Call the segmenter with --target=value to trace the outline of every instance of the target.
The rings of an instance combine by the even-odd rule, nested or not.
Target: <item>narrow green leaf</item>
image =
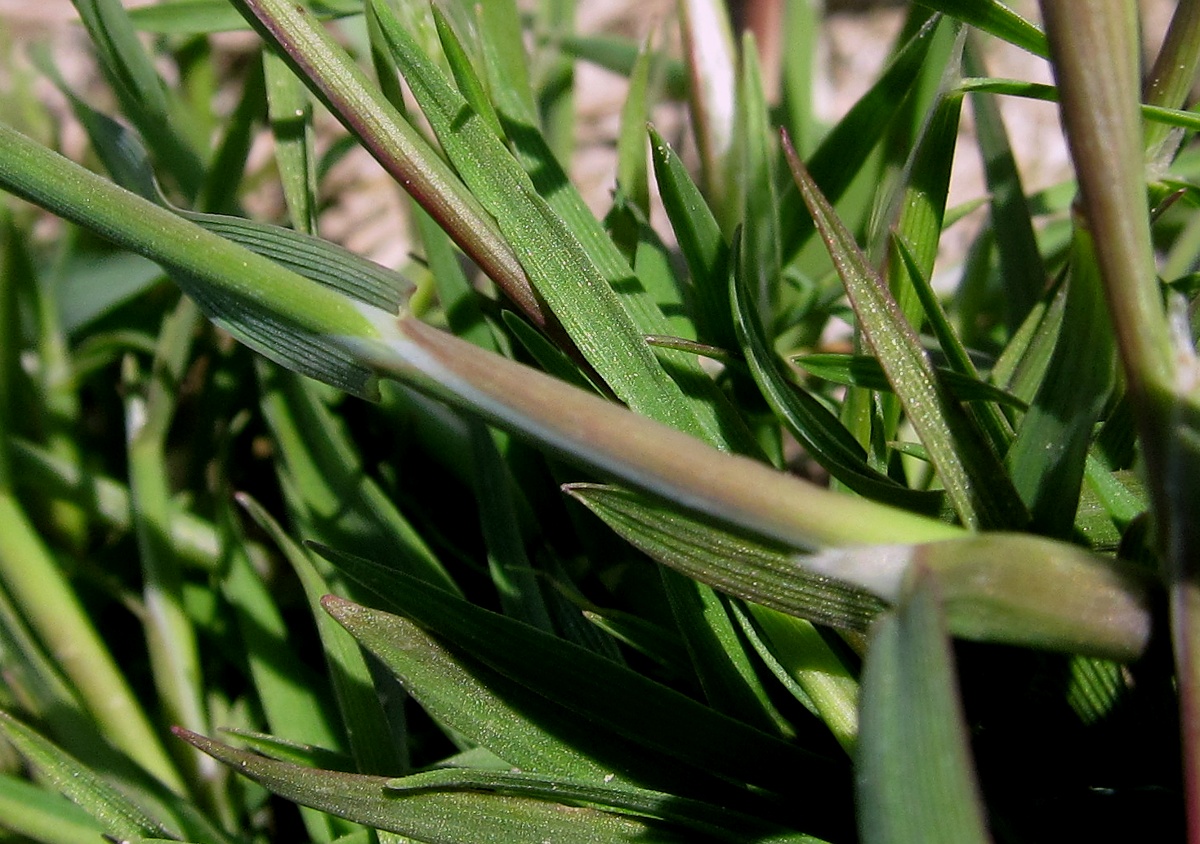
[[[837,203],[863,167],[869,155],[886,133],[890,121],[900,110],[910,89],[918,79],[938,29],[935,21],[930,21],[921,28],[894,56],[876,82],[824,138],[807,163],[815,182],[831,202]],[[791,222],[783,233],[783,261],[785,266],[793,260],[815,230],[810,217],[804,211],[804,203],[799,193],[792,191],[790,186],[780,197],[779,219]]]
[[[1049,51],[1044,34],[1038,28],[1021,17],[997,0],[920,0],[921,5],[937,10],[1043,58],[1048,57]]]
[[[23,779],[5,774],[0,776],[0,828],[32,840],[49,844],[99,844],[104,827],[82,809],[63,797]]]
[[[657,561],[724,592],[815,622],[846,629],[864,630],[884,604],[874,596],[824,575],[811,576],[795,559],[794,550],[732,531],[619,487],[574,483],[565,489],[623,537]]]
[[[475,489],[490,571],[503,610],[506,614],[552,633],[554,628],[542,594],[538,574],[531,565],[519,527],[511,485],[512,480],[488,430],[481,422],[469,422],[473,460],[475,467]]]
[[[139,6],[128,11],[130,19],[138,30],[161,35],[186,35],[209,34],[247,29],[248,25],[243,17],[225,0],[170,0],[170,2]],[[361,14],[363,10],[363,0],[312,0],[308,4],[314,15],[323,20]]]
[[[72,0],[97,51],[101,67],[122,105],[122,111],[139,129],[152,145],[159,160],[178,182],[186,195],[196,197],[203,183],[205,167],[200,153],[180,129],[187,115],[174,91],[168,88],[158,74],[152,59],[143,48],[127,12],[118,0]]]
[[[681,844],[685,839],[626,816],[579,807],[570,808],[543,800],[489,793],[440,790],[401,792],[388,788],[391,779],[302,768],[240,751],[185,731],[178,731],[180,737],[275,793],[296,802],[380,829],[406,835],[431,844],[511,844],[551,840],[563,844],[604,844],[644,840],[653,833],[655,840]]]
[[[337,545],[352,553],[370,554],[387,547],[396,565],[451,592],[458,592],[457,585],[415,529],[364,468],[356,448],[343,425],[310,384],[290,373],[261,367],[261,407],[281,458],[278,467],[286,500],[306,537]]]
[[[311,102],[308,92],[278,55],[269,49],[263,51],[263,57],[269,121],[274,138],[274,151],[285,200],[293,227],[300,232],[314,234],[316,230],[317,198],[316,156]]]
[[[1057,102],[1059,98],[1058,90],[1055,86],[1012,79],[984,77],[982,78],[964,78],[960,84],[960,89],[967,92],[993,93],[1051,102]],[[1143,118],[1158,125],[1192,131],[1200,130],[1200,115],[1193,111],[1169,108],[1142,103],[1140,107]]]
[[[735,312],[735,326],[739,343],[755,381],[769,405],[788,430],[816,461],[850,489],[872,499],[925,512],[935,511],[941,498],[939,494],[908,490],[896,481],[868,465],[866,453],[841,422],[819,401],[789,381],[768,342],[741,274],[730,279],[730,300]],[[741,251],[735,243],[734,256]]]
[[[1116,381],[1116,358],[1095,256],[1087,231],[1077,230],[1068,273],[1064,317],[1058,340],[1038,392],[1022,420],[1006,459],[1015,483],[1032,516],[1031,527],[1040,534],[1068,538],[1073,525],[1093,429],[1108,402]]]
[[[531,279],[587,359],[620,398],[637,411],[684,430],[700,432],[699,423],[684,402],[680,388],[667,376],[600,272],[563,221],[537,193],[526,173],[457,92],[451,89],[386,6],[375,3],[375,12],[403,73],[450,158],[516,248]]]
[[[505,135],[495,110],[484,89],[483,84],[472,65],[461,42],[439,7],[431,6],[434,21],[442,47],[459,92],[464,98],[471,108],[487,125],[497,138],[504,139]]]
[[[741,234],[742,247],[737,265],[753,306],[765,326],[769,326],[779,308],[782,271],[780,219],[774,163],[778,155],[754,39],[748,32],[742,43],[742,63],[737,103],[737,165],[731,182],[738,188],[732,199],[740,204]]]
[[[611,36],[590,34],[586,36],[568,35],[557,42],[557,46],[567,55],[586,61],[623,76],[630,76],[642,46],[630,40]],[[658,56],[657,61],[663,65],[665,92],[673,101],[686,98],[689,87],[687,67],[679,60],[666,54]]]
[[[860,834],[866,844],[966,844],[989,841],[980,794],[970,755],[967,730],[956,687],[956,675],[936,585],[928,572],[916,571],[910,590],[895,611],[884,616],[874,628],[863,674],[861,730],[857,763]]]
[[[702,182],[706,194],[724,228],[731,228],[739,210],[739,202],[729,193],[734,172],[737,98],[737,54],[727,7],[716,0],[685,0],[679,4],[685,56],[691,82],[689,91],[690,111],[701,162]]]
[[[1015,331],[1043,292],[1048,281],[1048,274],[1037,245],[1030,209],[1000,110],[994,99],[980,94],[971,97],[979,147],[983,160],[985,178],[988,186],[991,227],[994,232],[1002,275],[1005,280],[1005,316],[1010,331]],[[982,68],[981,44],[969,35],[964,60],[966,71],[974,74]]]
[[[276,520],[250,496],[240,493],[238,501],[271,537],[299,577],[315,621],[345,730],[359,772],[392,775],[406,771],[406,760],[387,722],[366,663],[355,641],[322,610],[319,600],[331,590],[307,552],[290,539]]]
[[[877,391],[890,391],[891,387],[886,374],[876,358],[871,356],[827,353],[795,355],[791,360],[814,376],[843,386],[860,386]],[[944,367],[936,367],[937,374],[957,400],[965,402],[989,401],[1024,411],[1028,405],[1015,396],[987,382],[965,376]]]
[[[729,248],[712,212],[677,155],[654,128],[650,126],[649,130],[656,181],[670,222],[691,276],[692,305],[699,340],[730,351],[736,346],[728,289],[728,271]]]
[[[429,771],[390,781],[386,788],[404,793],[416,791],[466,790],[531,797],[554,802],[569,801],[604,810],[614,809],[636,816],[666,820],[715,839],[743,842],[749,837],[754,839],[767,838],[773,842],[816,842],[812,838],[764,823],[756,818],[673,795],[618,784],[610,785],[548,777],[519,772],[477,771],[460,769]]]
[[[381,614],[330,598],[324,602],[328,612],[394,673],[409,694],[437,721],[495,754],[507,764],[528,771],[601,782],[610,777],[624,781],[639,774],[645,778],[650,759],[628,771],[619,751],[633,752],[633,745],[617,740],[613,748],[606,744],[615,738],[606,734],[604,742],[598,741],[590,726],[582,730],[565,717],[561,709],[521,684],[512,683],[483,662],[448,647],[411,622],[399,616],[387,616],[386,624],[375,623]],[[368,567],[339,556],[334,563],[376,594],[389,588],[391,573],[381,567]]]
[[[410,195],[448,232],[465,251],[537,325],[553,330],[552,324],[511,249],[494,222],[449,167],[389,101],[379,85],[374,84],[304,6],[284,0],[232,0],[238,9],[268,43],[274,45],[309,87]]]
[[[107,833],[119,839],[137,839],[143,836],[179,837],[141,809],[79,761],[68,755],[31,729],[4,712],[0,710],[0,731],[36,771],[51,785],[96,820]]]
[[[647,164],[647,153],[645,128],[650,112],[651,82],[655,53],[646,41],[631,71],[629,91],[622,108],[620,126],[617,143],[617,187],[647,218],[650,213],[650,201]]]
[[[425,586],[402,575],[322,548],[321,552],[352,576],[364,572],[373,578],[386,577],[393,584],[389,603],[402,605],[405,614],[457,650],[461,650],[514,681],[522,683],[598,728],[732,782],[749,782],[776,789],[800,785],[825,795],[840,774],[836,764],[740,723],[587,650]],[[325,599],[326,608],[340,618],[357,617],[384,634],[394,623],[386,616],[332,597]],[[411,585],[398,594],[393,588],[400,583]]]
[[[926,447],[960,519],[969,527],[1017,527],[1028,519],[998,458],[978,437],[963,412],[937,380],[931,361],[885,287],[787,142],[785,148],[793,174],[837,266],[866,339],[892,382],[911,422]]]

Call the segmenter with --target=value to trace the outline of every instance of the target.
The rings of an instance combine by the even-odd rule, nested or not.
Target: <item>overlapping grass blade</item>
[[[143,836],[163,836],[179,838],[158,819],[152,817],[79,761],[68,755],[30,728],[6,713],[0,711],[0,731],[34,769],[58,790],[98,822],[108,834],[120,839],[138,839]]]
[[[320,549],[351,577],[371,578],[377,591],[381,577],[389,585],[387,601],[456,650],[464,652],[514,681],[519,682],[600,729],[730,781],[754,783],[774,790],[802,782],[823,794],[830,790],[820,777],[840,778],[839,765],[742,724],[587,650],[425,586],[381,566]],[[352,610],[384,631],[390,623],[387,616],[361,609]],[[351,606],[326,600],[327,608],[351,611]],[[685,738],[706,735],[702,744]],[[402,583],[409,587],[400,592],[395,587]]]
[[[700,424],[683,400],[679,387],[670,379],[628,317],[615,293],[560,217],[546,204],[517,162],[460,95],[441,78],[389,9],[376,3],[375,14],[401,68],[452,162],[518,250],[530,277],[584,355],[621,399],[639,412],[683,430],[702,434]]]
[[[379,87],[371,83],[352,60],[305,8],[282,0],[235,0],[237,7],[269,44],[275,45],[308,86],[393,176],[536,324],[553,331],[552,321],[530,286],[523,269],[489,214],[462,184],[452,170],[399,113]]]
[[[387,785],[388,789],[402,792],[434,790],[476,790],[491,793],[522,795],[555,802],[570,801],[604,810],[613,809],[636,816],[662,819],[719,841],[738,841],[767,839],[774,843],[816,844],[816,839],[764,823],[756,818],[673,795],[622,785],[598,784],[513,772],[458,770],[424,772],[393,780]]]
[[[297,802],[383,830],[388,830],[432,844],[507,844],[551,840],[565,844],[614,844],[644,840],[651,835],[657,840],[679,844],[688,839],[629,816],[576,806],[567,811],[563,805],[540,799],[456,790],[399,791],[387,788],[394,779],[316,770],[274,761],[214,742],[201,736],[179,731],[180,737],[277,794]]]
[[[737,219],[741,204],[736,195],[730,192],[737,170],[734,165],[737,109],[738,68],[739,62],[726,6],[716,0],[684,0],[680,5],[685,57],[691,83],[689,88],[690,110],[701,161],[702,185],[724,230],[730,230]]]
[[[997,0],[921,0],[921,5],[934,9],[1017,46],[1037,56],[1045,58],[1049,54],[1045,36],[1040,30]]]
[[[836,204],[856,176],[860,174],[868,157],[884,136],[890,121],[899,111],[922,69],[937,32],[937,21],[929,21],[895,54],[879,78],[825,137],[807,163],[814,180],[828,199]],[[780,197],[779,219],[792,221],[783,233],[782,256],[785,265],[793,260],[815,230],[799,193],[791,191],[790,186]]]
[[[887,290],[789,146],[784,142],[793,174],[838,268],[866,339],[886,372],[934,464],[960,519],[969,527],[1018,527],[1028,519],[996,455],[982,442],[963,411],[938,382],[930,360]]]
[[[1036,396],[1022,420],[1006,459],[1016,485],[1032,516],[1031,527],[1045,535],[1068,537],[1072,530],[1088,452],[1095,425],[1106,406],[1116,382],[1115,351],[1106,318],[1103,291],[1088,233],[1077,230],[1068,274],[1064,318],[1052,356]]]
[[[386,547],[395,564],[431,583],[456,593],[457,585],[416,530],[361,465],[346,430],[310,384],[289,373],[260,368],[261,407],[278,449],[279,459],[278,469],[286,501],[304,537],[334,544],[353,553],[372,554]]]
[[[871,356],[830,353],[798,354],[791,361],[815,377],[845,386],[861,386],[877,391],[888,391],[892,389],[885,372],[877,359]],[[989,401],[1021,411],[1027,409],[1027,404],[1011,394],[985,381],[965,376],[953,370],[943,367],[936,367],[937,374],[957,400],[964,402]]]
[[[859,814],[860,835],[866,844],[984,844],[989,841],[980,794],[970,757],[967,728],[958,698],[952,652],[945,631],[936,585],[929,575],[918,570],[909,592],[896,609],[882,618],[874,628],[863,674],[863,706],[858,755],[857,794],[862,808]]]
[[[330,591],[327,582],[306,551],[290,539],[281,527],[259,503],[249,496],[241,495],[238,500],[249,512],[259,526],[268,532],[298,576],[313,614],[330,674],[336,700],[357,770],[367,774],[396,775],[407,770],[402,746],[397,744],[383,712],[369,669],[355,641],[322,610],[319,600]]]
[[[875,470],[867,461],[866,453],[836,416],[815,398],[788,380],[769,345],[741,273],[730,281],[730,300],[735,312],[735,327],[740,347],[756,383],[772,409],[788,430],[805,448],[812,458],[850,489],[869,498],[923,512],[936,512],[941,498],[940,494],[907,489],[889,476]],[[735,244],[734,256],[742,250]]]

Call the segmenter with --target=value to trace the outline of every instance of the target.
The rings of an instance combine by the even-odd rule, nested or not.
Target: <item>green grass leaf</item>
[[[391,581],[390,602],[455,650],[462,651],[515,682],[522,683],[596,729],[639,744],[658,757],[662,755],[733,783],[752,783],[774,790],[803,787],[827,794],[829,784],[820,777],[839,778],[839,765],[740,723],[587,650],[428,587],[420,587],[409,577],[323,549],[320,550],[353,578],[358,572],[377,580],[373,590],[378,594],[378,578]],[[329,597],[325,606],[339,618],[357,618],[383,636],[393,623],[388,616]],[[399,594],[394,587],[406,582],[411,586]],[[692,741],[703,734],[704,742]]]
[[[997,0],[920,0],[921,5],[939,11],[1043,58],[1048,57],[1049,51],[1044,34],[1035,26],[1022,18]]]
[[[952,652],[938,604],[938,590],[928,573],[917,572],[912,587],[895,611],[884,616],[874,628],[863,674],[862,715],[858,754],[857,793],[861,808],[859,816],[860,833],[865,844],[984,844],[989,841],[981,799],[970,756],[967,730],[957,691]]]
[[[794,549],[747,536],[693,516],[621,487],[572,483],[566,490],[628,541],[659,562],[722,591],[818,623],[853,630],[864,630],[884,605],[877,597],[823,574],[812,577],[796,559]]]
[[[960,519],[967,527],[1019,527],[1028,518],[998,458],[977,434],[962,410],[939,383],[930,360],[894,300],[793,151],[785,144],[793,173],[841,275],[863,334],[896,390],[909,420],[925,445]]]
[[[180,737],[275,793],[302,804],[380,829],[399,833],[430,844],[509,844],[552,840],[558,844],[632,844],[653,834],[656,841],[683,843],[686,839],[631,817],[580,807],[569,808],[552,801],[493,793],[435,789],[402,791],[389,787],[396,780],[305,768],[271,760],[214,742],[199,735],[178,731]]]
[[[107,833],[119,839],[137,839],[143,836],[179,837],[80,762],[65,753],[33,730],[6,713],[0,711],[0,731],[25,759],[51,785],[96,820]]]

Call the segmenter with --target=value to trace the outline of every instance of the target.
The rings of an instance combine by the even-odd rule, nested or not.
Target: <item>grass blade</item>
[[[925,445],[960,519],[967,527],[1018,527],[1028,519],[998,459],[979,438],[962,411],[937,380],[932,364],[895,302],[833,210],[821,194],[790,146],[784,142],[792,172],[841,274],[864,335],[893,384],[909,418]]]
[[[861,807],[860,833],[865,844],[983,844],[989,841],[980,794],[970,757],[966,725],[957,694],[953,657],[939,608],[937,590],[929,574],[918,572],[908,594],[894,612],[887,615],[874,628],[863,674],[863,704],[858,759],[857,792]]]

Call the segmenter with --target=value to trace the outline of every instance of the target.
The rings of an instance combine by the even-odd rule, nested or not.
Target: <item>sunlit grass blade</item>
[[[4,712],[0,712],[0,731],[27,761],[61,793],[66,796],[98,822],[108,834],[120,839],[138,839],[143,836],[158,835],[171,837],[173,830],[169,830],[83,764],[68,755],[31,729]]]
[[[1051,85],[1012,79],[984,77],[972,77],[961,80],[960,89],[966,92],[992,93],[1056,103],[1059,99],[1058,89]],[[1200,129],[1200,115],[1188,110],[1170,108],[1142,103],[1140,107],[1143,118],[1158,126],[1195,131]]]
[[[843,279],[863,333],[896,390],[909,419],[924,443],[960,519],[967,527],[1019,527],[1028,519],[997,456],[981,441],[963,411],[938,382],[931,362],[885,287],[785,140],[785,147],[793,173]]]
[[[833,798],[835,793],[821,777],[837,779],[842,773],[838,764],[738,722],[645,677],[582,648],[417,583],[410,578],[326,551],[348,573],[384,574],[395,584],[408,583],[413,587],[391,596],[390,603],[402,605],[404,614],[456,651],[460,651],[563,708],[589,723],[592,728],[642,745],[655,756],[667,756],[686,766],[737,783],[753,783],[775,791],[800,784]],[[388,615],[328,597],[325,607],[340,618],[356,621],[383,636],[394,623]],[[682,739],[703,734],[708,738],[702,744]]]
[[[269,119],[275,142],[275,155],[289,216],[295,229],[310,234],[315,233],[317,218],[317,185],[312,106],[308,92],[278,55],[269,49],[263,51],[263,59]]]
[[[543,306],[531,289],[523,269],[492,219],[439,156],[334,41],[304,7],[281,0],[236,0],[236,5],[270,45],[276,45],[301,78],[392,175],[455,240],[530,318],[542,327],[549,326]]]
[[[800,687],[815,713],[824,723],[843,748],[852,753],[857,738],[859,685],[857,680],[812,622],[752,604],[748,609],[767,642],[780,668]]]
[[[1040,30],[997,0],[922,0],[922,5],[935,9],[996,37],[1015,45],[1037,56],[1048,57],[1048,49],[1045,36]]]
[[[656,180],[669,220],[691,276],[691,306],[699,340],[730,351],[736,347],[728,290],[728,271],[729,249],[714,215],[677,155],[652,126],[649,131]]]
[[[737,218],[738,203],[730,188],[734,174],[738,73],[739,62],[726,6],[714,0],[683,0],[680,7],[685,56],[690,78],[690,110],[701,161],[702,185],[723,228],[729,230]]]
[[[934,580],[919,569],[907,594],[895,611],[886,615],[873,630],[863,676],[863,703],[858,760],[857,793],[862,809],[859,815],[860,833],[865,844],[961,844],[989,842],[980,792],[970,756],[967,728],[957,692],[957,679]]]
[[[405,772],[407,768],[403,745],[398,744],[386,720],[367,665],[356,643],[321,608],[320,599],[330,591],[325,579],[306,550],[297,545],[261,505],[249,496],[241,495],[239,500],[259,525],[269,533],[299,577],[316,624],[330,672],[334,692],[357,769],[360,773],[394,775]]]
[[[885,135],[890,121],[899,111],[924,64],[937,32],[936,22],[931,21],[924,26],[898,51],[874,84],[823,139],[807,163],[814,180],[831,202],[838,202],[857,175],[861,172],[868,157]],[[804,203],[798,192],[792,192],[790,185],[780,196],[779,218],[791,222],[783,232],[782,255],[785,265],[793,259],[815,231],[811,218],[804,211]]]
[[[179,731],[180,737],[281,796],[345,818],[435,844],[506,844],[510,842],[551,840],[565,844],[614,844],[644,840],[651,832],[646,823],[631,817],[578,807],[566,812],[560,804],[544,800],[459,791],[428,790],[401,792],[388,788],[391,779],[305,768],[276,761],[225,746],[197,735]],[[686,838],[655,831],[655,837],[663,841],[681,844]]]
[[[1068,275],[1064,317],[1055,350],[1035,398],[1020,423],[1016,437],[1005,459],[1014,481],[1031,514],[1031,526],[1041,534],[1064,537],[1071,535],[1088,450],[1094,427],[1109,400],[1116,378],[1116,362],[1111,333],[1107,325],[1103,292],[1088,232],[1077,230]]]

